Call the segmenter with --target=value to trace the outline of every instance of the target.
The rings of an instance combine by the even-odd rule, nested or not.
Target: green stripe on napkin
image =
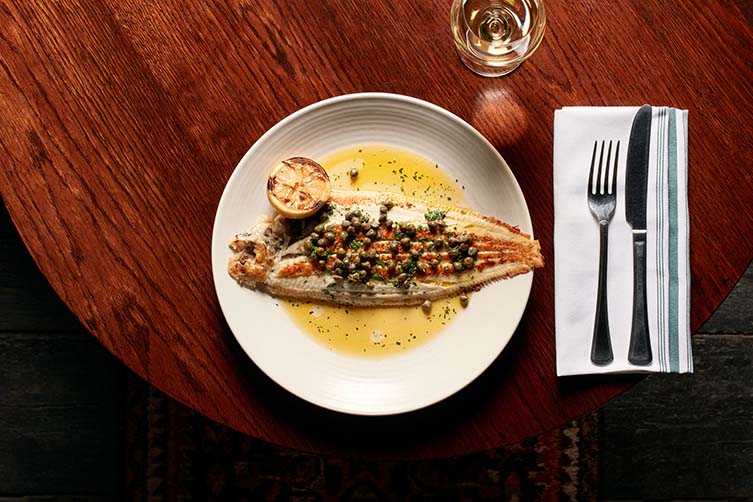
[[[669,109],[668,158],[668,188],[669,222],[669,240],[668,244],[669,258],[669,349],[670,372],[679,372],[679,325],[678,268],[678,231],[677,180],[677,156],[676,109]]]

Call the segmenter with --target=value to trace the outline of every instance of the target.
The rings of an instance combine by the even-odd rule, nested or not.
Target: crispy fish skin
[[[367,307],[418,305],[427,300],[438,300],[478,289],[492,282],[526,273],[544,265],[539,242],[511,225],[468,209],[440,205],[391,193],[333,191],[328,208],[309,222],[293,222],[281,216],[264,218],[248,232],[237,235],[229,244],[233,252],[228,264],[228,272],[240,285],[265,292],[277,297]]]

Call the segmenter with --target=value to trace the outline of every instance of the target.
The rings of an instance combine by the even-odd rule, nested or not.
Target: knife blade
[[[647,315],[646,276],[646,248],[647,226],[646,222],[648,177],[652,107],[644,104],[634,116],[630,134],[626,164],[625,193],[625,203],[626,219],[632,228],[633,244],[633,301],[631,334],[629,347],[628,360],[631,364],[645,366],[652,363],[652,355]]]

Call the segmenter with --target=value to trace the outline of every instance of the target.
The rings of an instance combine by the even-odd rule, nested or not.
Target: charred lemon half
[[[312,215],[318,210],[329,200],[331,193],[331,184],[328,174],[322,166],[309,158],[301,157],[294,157],[283,161],[270,172],[267,183],[267,194],[269,201],[274,208],[285,217],[292,219],[302,219]]]

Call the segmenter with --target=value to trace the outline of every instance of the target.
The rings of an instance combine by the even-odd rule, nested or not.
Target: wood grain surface
[[[552,111],[565,105],[637,105],[645,102],[690,109],[690,189],[692,296],[692,325],[694,332],[724,298],[752,258],[753,206],[752,46],[751,9],[744,3],[716,2],[547,2],[548,30],[539,52],[512,75],[499,79],[478,78],[459,64],[448,34],[448,2],[325,1],[183,2],[50,1],[0,2],[0,185],[11,216],[36,262],[61,298],[109,351],[162,390],[213,419],[260,438],[300,449],[384,456],[447,456],[501,445],[550,429],[603,403],[635,383],[636,377],[557,379],[554,373],[552,207]],[[222,189],[237,161],[258,137],[280,119],[303,106],[331,96],[360,91],[394,92],[426,99],[459,115],[485,135],[507,160],[523,189],[549,267],[536,275],[528,310],[513,341],[489,370],[464,391],[431,408],[406,415],[365,419],[326,412],[287,394],[261,373],[241,350],[224,323],[213,289],[209,256],[213,217]]]

